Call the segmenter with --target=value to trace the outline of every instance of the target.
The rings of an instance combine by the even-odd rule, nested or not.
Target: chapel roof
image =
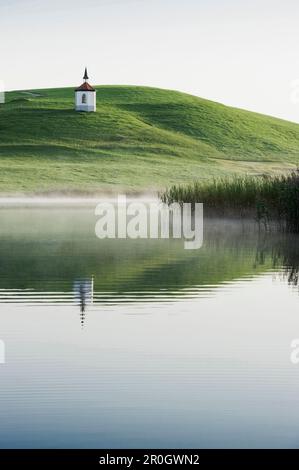
[[[84,82],[82,85],[75,89],[75,91],[89,91],[93,92],[97,91],[87,82]]]

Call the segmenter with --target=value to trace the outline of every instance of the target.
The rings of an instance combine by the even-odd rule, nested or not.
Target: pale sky
[[[0,0],[0,80],[4,81],[7,90],[71,86],[76,86],[81,83],[85,65],[87,65],[91,84],[126,84],[145,85],[179,90],[227,104],[299,122],[299,0],[95,0]]]

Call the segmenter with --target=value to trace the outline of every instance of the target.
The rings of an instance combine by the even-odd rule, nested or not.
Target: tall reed
[[[247,212],[254,211],[256,217],[259,221],[264,219],[271,220],[276,220],[282,222],[288,231],[299,232],[299,169],[285,175],[271,177],[263,176],[259,177],[249,176],[229,178],[215,179],[209,182],[196,181],[191,184],[183,186],[172,186],[160,195],[162,201],[168,204],[175,202],[184,203],[188,202],[193,204],[197,202],[203,202],[206,207],[215,209],[224,213],[229,210],[241,215]]]

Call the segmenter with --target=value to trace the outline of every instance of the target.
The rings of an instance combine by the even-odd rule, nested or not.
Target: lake
[[[5,363],[0,365],[0,448],[216,448],[299,447],[299,365],[291,362],[291,342],[299,336],[299,297],[298,293],[299,237],[260,229],[254,223],[204,218],[204,244],[199,250],[185,250],[182,240],[99,240],[95,235],[94,204],[42,204],[14,205],[2,204],[0,211],[0,339],[5,350]]]

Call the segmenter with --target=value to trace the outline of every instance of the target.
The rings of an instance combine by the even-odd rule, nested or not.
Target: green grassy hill
[[[235,173],[272,173],[299,165],[299,125],[281,120],[229,107],[178,92],[143,87],[121,86],[103,86],[97,87],[97,113],[77,113],[73,110],[74,92],[73,88],[10,92],[6,94],[6,103],[0,106],[0,192],[25,192],[58,190],[85,191],[116,189],[138,190],[162,188],[175,183],[185,183],[197,179],[228,175]]]

